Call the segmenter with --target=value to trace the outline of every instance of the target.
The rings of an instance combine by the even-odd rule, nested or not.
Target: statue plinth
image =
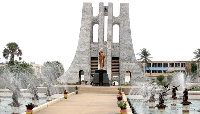
[[[187,105],[192,104],[192,103],[188,101],[184,101],[180,104]]]
[[[155,100],[149,100],[149,107],[150,109],[154,109],[155,107]]]
[[[168,107],[166,105],[162,104],[158,104],[155,106],[159,108],[157,109],[165,109],[165,107]]]
[[[190,101],[184,101],[180,104],[183,104],[182,113],[183,114],[189,114],[189,105],[193,103],[189,102]]]
[[[177,98],[176,96],[171,98],[174,100],[178,99]]]
[[[95,70],[95,72],[93,80],[93,86],[110,86],[107,72],[106,70]]]

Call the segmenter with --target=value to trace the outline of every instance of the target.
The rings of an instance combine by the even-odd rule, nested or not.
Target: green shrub
[[[164,76],[163,75],[159,75],[158,77],[157,75],[157,79],[160,83],[161,82],[164,80]]]
[[[127,101],[122,101],[118,104],[118,108],[119,107],[122,109],[126,109],[127,108],[126,105]]]
[[[189,89],[192,89],[191,91],[200,91],[200,86],[197,85],[193,85],[189,87]],[[193,88],[193,89],[192,89]]]

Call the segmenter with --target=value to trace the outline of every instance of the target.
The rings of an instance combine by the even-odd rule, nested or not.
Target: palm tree
[[[151,55],[149,51],[145,48],[141,49],[141,52],[136,55],[139,55],[140,57],[140,59],[137,59],[141,61],[141,63],[145,63],[148,69],[149,69],[149,64],[148,64],[151,60],[149,59],[153,57],[150,57]],[[151,72],[150,71],[150,73],[151,73]]]
[[[8,43],[6,46],[8,47],[4,48],[3,53],[3,57],[6,59],[10,58],[10,61],[14,62],[14,59],[15,55],[19,57],[19,60],[23,59],[21,58],[22,54],[22,52],[17,43],[13,42]]]

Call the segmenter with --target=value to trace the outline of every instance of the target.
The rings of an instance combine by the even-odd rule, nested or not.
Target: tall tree
[[[194,59],[197,61],[197,74],[200,78],[200,49],[198,47],[198,49],[194,51],[196,52],[193,52],[195,55]]]
[[[57,79],[58,78],[62,75],[64,74],[64,68],[62,64],[63,63],[61,63],[57,61],[51,61],[53,62],[48,61],[44,63],[42,67],[42,75],[47,79],[45,80],[49,82],[47,83],[52,82],[50,83],[55,84]]]
[[[193,73],[197,73],[197,64],[194,62],[192,62],[191,65],[191,72]]]
[[[148,63],[152,60],[149,59],[153,57],[150,57],[151,55],[149,51],[145,48],[141,49],[141,52],[136,55],[139,55],[140,57],[140,59],[137,59],[141,61],[141,63],[145,63],[148,69],[150,68],[148,67],[150,67]]]
[[[17,43],[13,42],[8,43],[6,46],[8,47],[4,48],[3,53],[3,57],[6,59],[10,58],[10,61],[13,62],[14,62],[14,59],[15,55],[19,57],[19,60],[23,59],[21,58],[22,54],[22,52]]]
[[[199,47],[196,51],[195,49],[195,52],[193,52],[195,55],[194,59],[199,62],[200,60],[200,51]]]

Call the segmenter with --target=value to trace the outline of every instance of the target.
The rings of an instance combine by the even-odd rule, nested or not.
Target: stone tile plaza
[[[36,70],[32,71],[27,68],[28,64],[21,65],[12,59],[12,55],[8,64],[0,64],[0,79],[2,80],[0,86],[0,114],[200,114],[200,87],[199,74],[200,64],[196,61],[150,61],[146,63],[142,61],[137,61],[134,52],[131,34],[129,11],[129,3],[120,3],[120,15],[117,17],[113,16],[113,3],[109,2],[107,6],[102,2],[99,3],[99,14],[96,16],[93,15],[93,4],[89,2],[83,2],[82,11],[81,25],[77,49],[73,60],[69,68],[66,73],[58,62],[47,62],[42,66],[33,62],[30,65]],[[119,43],[113,43],[113,26],[115,25],[119,26]],[[98,42],[94,41],[93,29],[96,24],[98,27]],[[5,50],[3,54],[6,59],[8,51]],[[194,73],[192,69],[195,65],[195,69]],[[35,78],[38,74],[41,78]],[[105,36],[107,36],[107,41],[105,41]],[[107,22],[107,26],[105,27],[105,22]]]

